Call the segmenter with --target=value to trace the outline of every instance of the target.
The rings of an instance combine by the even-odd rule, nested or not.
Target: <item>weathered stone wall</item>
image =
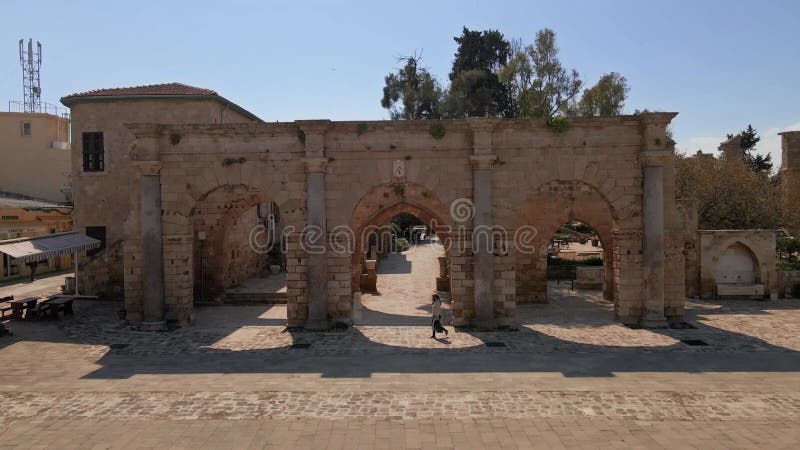
[[[322,294],[327,321],[349,323],[361,262],[361,234],[366,228],[382,225],[399,212],[411,212],[433,227],[448,247],[455,324],[470,325],[489,308],[490,326],[515,326],[515,310],[521,287],[541,294],[541,255],[531,260],[514,246],[514,236],[522,226],[534,227],[538,244],[545,243],[560,225],[571,219],[583,220],[597,229],[606,249],[608,298],[614,300],[618,320],[636,322],[644,312],[643,234],[642,151],[648,152],[648,164],[663,164],[663,220],[666,238],[664,275],[679,278],[663,285],[665,313],[678,318],[682,313],[684,276],[678,255],[684,245],[670,245],[681,225],[675,206],[670,159],[656,163],[651,154],[671,155],[664,131],[671,114],[574,119],[568,132],[556,134],[541,121],[476,119],[440,122],[445,136],[434,138],[429,121],[357,122],[308,121],[268,124],[173,124],[156,117],[151,124],[132,124],[143,116],[111,109],[112,120],[129,124],[123,131],[97,121],[98,112],[89,104],[77,106],[81,130],[108,129],[106,151],[110,158],[107,174],[80,174],[81,224],[107,224],[111,237],[124,239],[126,300],[131,318],[137,320],[137,305],[142,303],[141,237],[137,228],[141,196],[137,169],[160,176],[167,320],[191,321],[191,302],[196,298],[199,254],[198,232],[205,232],[204,250],[213,283],[223,288],[251,273],[258,258],[243,258],[243,234],[251,209],[260,203],[275,202],[281,210],[281,227],[287,230],[287,288],[289,325],[302,326],[309,320],[319,321],[312,309],[317,294]],[[313,200],[315,220],[323,218],[328,236],[328,253],[322,261],[307,252],[303,228],[311,219],[311,195],[324,195]],[[492,248],[472,245],[473,216],[454,217],[452,205],[465,201],[481,219],[506,233],[491,237]],[[310,289],[311,266],[325,270],[322,284]],[[92,201],[102,201],[122,217],[88,207]],[[310,189],[312,175],[325,183]],[[192,120],[187,114],[172,121]]]
[[[685,289],[686,297],[695,298],[700,296],[700,271],[699,236],[697,232],[699,224],[698,217],[698,210],[696,201],[688,199],[680,199],[677,203],[678,210],[683,226],[682,232],[685,282]]]
[[[782,298],[800,298],[800,271],[776,271],[777,279],[777,288],[778,296]]]
[[[788,225],[789,231],[795,235],[800,235],[800,131],[792,131],[780,133],[782,141],[782,157],[780,175],[782,188],[784,208],[787,213],[787,217],[790,222]]]
[[[130,157],[130,146],[133,141],[133,135],[124,124],[132,122],[217,124],[223,122],[249,122],[249,119],[211,100],[118,100],[74,104],[71,108],[71,128],[72,132],[71,167],[75,225],[78,230],[83,230],[88,226],[106,226],[107,248],[86,262],[79,274],[84,285],[93,287],[94,294],[120,295],[125,281],[121,254],[110,249],[121,246],[132,252],[128,262],[134,262],[139,246],[133,242],[128,245],[120,244],[126,239],[138,239],[138,220],[129,220],[129,216],[137,217],[139,202],[138,174]],[[82,137],[83,132],[104,132],[105,170],[101,172],[83,172]],[[128,272],[135,276],[139,271],[132,265]],[[93,263],[89,261],[101,258],[103,263]],[[134,303],[128,302],[128,307],[136,309]]]
[[[700,230],[698,234],[701,275],[701,298],[712,298],[717,296],[717,285],[716,274],[720,256],[731,247],[739,245],[743,246],[750,252],[756,266],[756,284],[764,284],[764,296],[768,298],[776,298],[777,294],[776,265],[776,235],[774,230]]]

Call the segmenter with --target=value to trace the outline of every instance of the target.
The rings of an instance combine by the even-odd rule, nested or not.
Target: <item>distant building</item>
[[[70,168],[69,119],[52,114],[42,113],[0,112],[0,192],[18,194],[55,203],[71,203]]]
[[[32,237],[68,231],[72,229],[71,207],[43,201],[5,195],[0,195],[0,241],[25,237]],[[30,271],[27,266],[15,263],[5,254],[0,254],[0,281],[6,279],[29,275]],[[39,263],[36,273],[67,269],[72,267],[69,255],[52,258],[43,263]]]

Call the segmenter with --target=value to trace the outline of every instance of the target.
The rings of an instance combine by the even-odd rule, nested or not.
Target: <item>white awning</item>
[[[100,247],[101,241],[87,236],[76,231],[64,233],[53,234],[27,238],[23,238],[0,241],[0,252],[7,254],[15,261],[25,263],[46,260],[53,257],[80,251],[91,250]]]

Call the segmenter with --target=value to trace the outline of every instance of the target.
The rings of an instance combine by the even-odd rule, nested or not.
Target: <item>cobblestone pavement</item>
[[[600,417],[630,420],[800,420],[800,397],[799,393],[721,392],[649,392],[645,393],[560,391],[514,392],[373,392],[116,392],[36,393],[28,392],[0,393],[3,406],[0,417],[5,420],[26,418],[167,419],[182,420],[205,419],[277,419],[320,418],[333,419],[378,418],[406,420],[424,418],[458,419],[525,418],[535,417],[552,418]]]
[[[137,332],[115,320],[118,302],[78,301],[75,316],[56,321],[6,323],[16,336],[0,338],[0,448],[561,448],[798,448],[800,430],[800,300],[758,301],[691,301],[686,318],[696,329],[666,330],[631,329],[613,322],[612,306],[595,291],[571,291],[568,285],[551,285],[551,304],[519,306],[519,331],[487,332],[452,330],[448,339],[429,339],[428,302],[435,266],[434,247],[388,260],[379,279],[381,295],[365,298],[365,324],[347,330],[322,333],[296,332],[285,328],[285,305],[198,307],[195,326],[158,333]],[[680,341],[694,339],[709,345],[693,346]]]
[[[402,421],[375,419],[363,419],[332,421],[316,419],[284,420],[236,420],[172,421],[62,419],[58,420],[14,421],[0,424],[0,449],[18,449],[50,448],[55,441],[60,449],[187,449],[210,448],[239,449],[391,449],[505,449],[622,448],[655,449],[691,448],[703,450],[768,448],[773,449],[795,449],[800,436],[796,422],[778,421],[620,421],[604,419],[505,419],[452,421],[439,419]]]

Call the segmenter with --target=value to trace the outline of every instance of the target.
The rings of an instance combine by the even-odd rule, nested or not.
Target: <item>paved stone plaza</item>
[[[551,304],[519,305],[519,331],[452,330],[448,339],[431,340],[427,305],[436,272],[436,246],[426,246],[382,260],[378,282],[380,295],[364,295],[363,324],[346,330],[313,333],[285,329],[286,305],[198,307],[195,326],[158,333],[136,332],[113,320],[120,303],[81,301],[74,316],[57,321],[8,323],[15,336],[0,339],[0,448],[505,448],[676,448],[795,448],[800,440],[800,304],[798,300],[760,301],[688,301],[687,320],[697,329],[671,330],[630,329],[614,321],[612,304],[603,300],[601,291],[571,291],[568,284],[550,284]],[[680,339],[702,339],[708,346],[689,346]]]

